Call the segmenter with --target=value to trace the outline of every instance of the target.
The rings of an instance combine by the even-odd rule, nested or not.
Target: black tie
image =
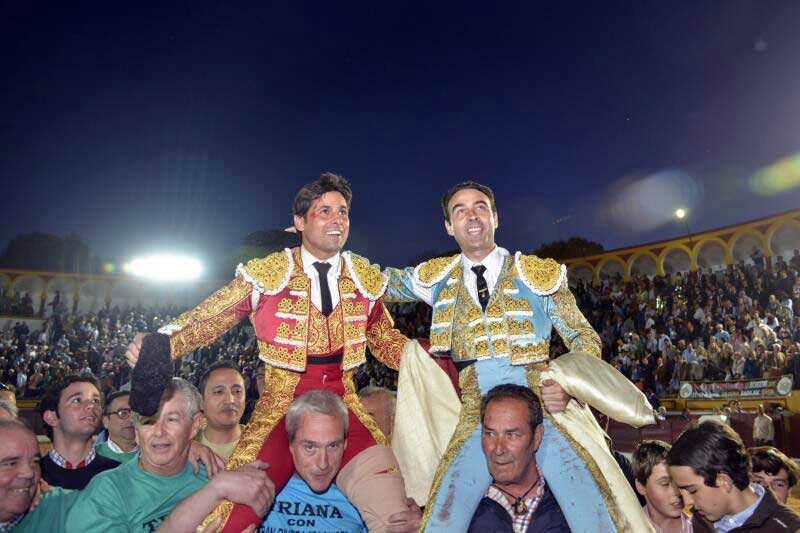
[[[332,311],[332,300],[327,277],[328,272],[332,266],[326,262],[316,262],[312,264],[318,272],[321,292],[321,304],[322,308],[321,311],[324,316],[328,316]]]
[[[477,290],[479,302],[484,313],[489,300],[489,289],[486,280],[483,275],[486,269],[486,267],[482,265],[475,265],[470,269],[476,274],[477,280]]]

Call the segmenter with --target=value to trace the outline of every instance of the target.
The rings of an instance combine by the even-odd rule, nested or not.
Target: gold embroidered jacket
[[[519,251],[513,256],[506,256],[497,282],[484,313],[467,291],[463,283],[461,255],[432,259],[413,268],[399,269],[388,268],[389,282],[385,297],[386,301],[425,301],[433,307],[431,330],[431,352],[450,352],[454,361],[463,362],[498,357],[509,357],[512,364],[521,365],[545,361],[549,358],[549,345],[552,327],[556,329],[570,351],[581,350],[599,357],[601,350],[600,338],[579,310],[566,282],[566,267],[553,260],[523,255]]]
[[[305,371],[307,355],[325,355],[343,350],[343,370],[351,369],[365,362],[365,348],[368,344],[376,358],[397,370],[401,353],[407,339],[393,327],[393,322],[381,299],[388,281],[377,266],[372,265],[364,258],[350,252],[342,252],[344,266],[338,280],[340,302],[324,325],[331,333],[325,335],[326,343],[314,342],[318,338],[320,313],[312,313],[310,281],[303,271],[299,250],[286,249],[261,259],[255,259],[238,266],[234,281],[213,294],[194,309],[182,315],[159,331],[170,335],[171,354],[174,359],[210,343],[248,314],[255,329],[261,358],[270,365],[299,372]],[[330,345],[333,339],[340,341],[340,346]]]

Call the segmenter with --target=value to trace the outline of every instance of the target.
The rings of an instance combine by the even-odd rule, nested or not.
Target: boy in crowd
[[[751,465],[750,459],[739,435],[729,427],[715,422],[707,422],[686,430],[675,443],[667,456],[670,475],[680,490],[685,503],[694,509],[692,520],[693,531],[700,532],[760,531],[764,532],[793,531],[800,529],[800,516],[781,504],[770,491],[757,484],[750,484]]]
[[[752,463],[752,475],[753,481],[758,483],[765,488],[770,488],[779,501],[785,505],[793,488],[800,477],[800,469],[794,461],[775,448],[768,446],[750,448],[748,452]]]
[[[692,532],[691,518],[683,512],[684,504],[679,491],[672,481],[668,472],[666,458],[671,446],[663,441],[653,440],[642,442],[631,458],[636,490],[645,499],[644,512],[658,533],[670,533],[675,532],[688,533]]]

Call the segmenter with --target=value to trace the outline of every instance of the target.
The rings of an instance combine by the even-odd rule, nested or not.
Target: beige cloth
[[[238,444],[238,439],[228,443],[214,443],[207,439],[205,432],[206,428],[201,428],[194,440],[208,447],[217,455],[227,462]],[[240,424],[241,431],[244,431],[245,426]]]
[[[622,531],[629,532],[652,532],[653,528],[642,509],[635,494],[609,449],[605,433],[600,427],[590,410],[589,405],[618,421],[637,427],[655,423],[652,408],[643,393],[614,368],[598,358],[582,352],[570,352],[549,363],[549,369],[540,373],[540,381],[554,379],[573,397],[588,405],[580,406],[576,401],[570,401],[565,410],[550,415],[587,453],[595,463],[605,479],[615,504]]]
[[[395,422],[391,445],[399,463],[406,487],[406,494],[422,506],[426,505],[434,473],[458,422],[461,405],[457,394],[449,378],[417,341],[413,340],[406,343],[401,360],[398,382]]]
[[[357,508],[369,531],[373,533],[385,533],[390,526],[389,518],[394,514],[404,511],[407,507],[403,480],[395,458],[390,448],[380,445],[374,445],[360,452],[343,467],[336,478],[336,485],[353,505]]]

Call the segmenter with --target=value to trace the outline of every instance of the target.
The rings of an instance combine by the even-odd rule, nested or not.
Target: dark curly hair
[[[51,411],[55,412],[57,416],[61,416],[58,410],[61,396],[64,390],[73,383],[89,383],[96,387],[100,394],[101,408],[101,412],[104,408],[104,403],[102,393],[102,389],[98,380],[93,374],[87,373],[81,373],[79,374],[71,374],[56,382],[49,387],[45,392],[37,408],[38,412],[42,415],[47,411]],[[49,438],[53,438],[52,428],[49,424],[45,424],[45,429]]]
[[[718,474],[724,473],[730,477],[736,487],[740,490],[746,489],[750,483],[751,464],[750,457],[739,435],[732,429],[726,425],[712,421],[708,421],[698,425],[692,425],[682,433],[667,455],[667,463],[671,466],[686,466],[691,468],[704,479],[705,485],[715,487]]]
[[[333,173],[322,173],[318,179],[305,185],[300,189],[295,197],[293,204],[293,215],[305,218],[313,202],[328,192],[338,192],[343,196],[349,210],[352,199],[352,192],[348,181],[343,177]]]

